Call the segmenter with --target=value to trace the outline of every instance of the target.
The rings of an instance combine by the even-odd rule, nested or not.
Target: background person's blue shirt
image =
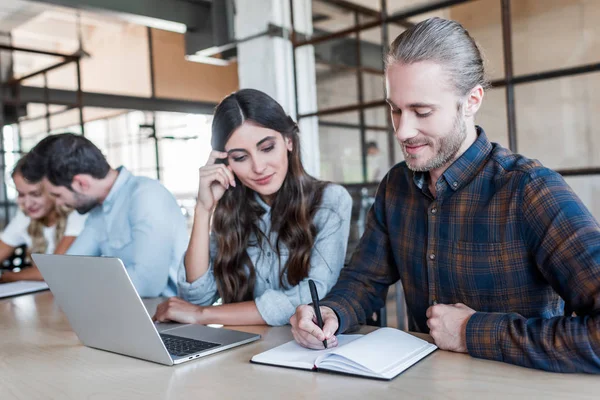
[[[141,297],[172,296],[176,294],[176,286],[177,270],[188,244],[188,239],[185,219],[173,195],[158,181],[144,177],[133,176],[125,167],[120,167],[118,177],[104,202],[91,210],[84,229],[70,248],[67,254],[74,255],[101,256],[117,257],[122,260],[135,287]]]

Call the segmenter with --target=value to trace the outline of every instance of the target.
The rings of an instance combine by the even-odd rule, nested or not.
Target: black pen
[[[323,322],[322,317],[320,311],[319,299],[315,283],[312,279],[309,279],[308,281],[312,299],[313,307],[314,307],[318,325],[321,330],[323,329]],[[323,342],[324,347],[327,348],[327,341],[326,338]]]

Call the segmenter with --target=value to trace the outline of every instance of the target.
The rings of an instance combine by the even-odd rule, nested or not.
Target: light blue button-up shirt
[[[352,199],[346,189],[338,185],[330,184],[325,189],[320,207],[313,220],[317,233],[311,255],[309,276],[297,285],[290,287],[282,287],[279,280],[280,266],[284,266],[289,256],[289,250],[282,247],[279,258],[273,249],[278,236],[270,231],[271,221],[271,209],[257,194],[256,199],[266,211],[259,222],[259,227],[269,239],[263,240],[260,246],[252,246],[247,249],[248,255],[254,266],[256,273],[256,280],[253,293],[257,309],[266,323],[274,326],[287,324],[298,305],[312,303],[308,282],[309,278],[315,281],[320,299],[324,297],[335,284],[344,265],[348,241],[352,208]],[[217,248],[216,240],[211,234],[210,247],[210,266],[205,274],[192,283],[187,282],[185,268],[182,262],[178,278],[179,294],[184,300],[201,305],[211,305],[219,296],[213,270],[213,261]]]
[[[120,167],[118,177],[104,202],[90,211],[85,227],[67,253],[73,255],[102,256],[117,257],[122,260],[135,287],[141,297],[172,296],[176,294],[176,282],[177,270],[188,243],[188,238],[185,219],[173,195],[158,181],[144,177],[133,176],[125,167]]]

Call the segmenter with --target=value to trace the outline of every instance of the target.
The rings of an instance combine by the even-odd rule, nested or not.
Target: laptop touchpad
[[[188,324],[184,324],[172,322],[161,322],[159,323],[155,323],[155,326],[158,332],[160,333],[164,332],[168,330],[171,330],[175,328],[179,328],[187,325]]]
[[[248,335],[247,333],[230,330],[229,329],[215,328],[199,325],[191,324],[193,325],[185,325],[172,329],[168,332],[169,334],[194,339],[218,343],[225,345],[241,340],[247,339]]]

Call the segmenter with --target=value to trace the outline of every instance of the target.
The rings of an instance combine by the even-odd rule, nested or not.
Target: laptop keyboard
[[[176,336],[165,334],[160,334],[166,348],[172,356],[184,356],[192,354],[212,348],[220,346],[220,344]]]

